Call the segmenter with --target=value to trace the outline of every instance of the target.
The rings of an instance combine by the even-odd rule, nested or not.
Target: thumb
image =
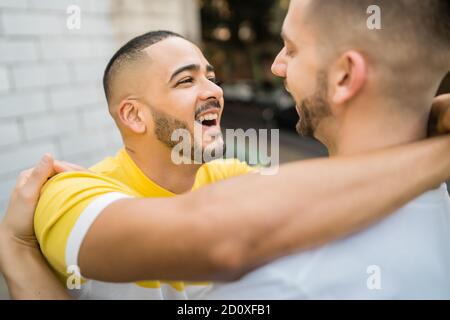
[[[54,160],[50,154],[45,154],[40,161],[35,167],[32,171],[30,177],[27,182],[26,185],[34,189],[40,189],[45,182],[52,176],[56,173],[53,168],[53,164]]]

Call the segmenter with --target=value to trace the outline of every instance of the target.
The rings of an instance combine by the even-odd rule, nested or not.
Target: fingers
[[[89,170],[85,168],[75,164],[70,163],[65,161],[55,160],[54,163],[54,168],[57,173],[73,171],[81,171],[88,172]]]
[[[438,123],[438,132],[443,133],[450,133],[450,106],[449,106]]]
[[[81,166],[63,161],[54,160],[50,154],[45,154],[34,168],[28,169],[21,172],[17,180],[15,190],[18,195],[25,200],[34,201],[38,198],[39,192],[43,185],[49,178],[58,173],[74,171],[79,171],[88,172],[89,170]]]
[[[450,133],[450,94],[444,94],[435,98],[435,103],[433,104],[433,108],[435,104],[438,111],[437,130],[437,132],[442,134],[446,133]]]
[[[23,199],[27,201],[35,201],[39,196],[40,190],[45,182],[52,176],[56,173],[53,167],[53,159],[50,154],[45,154],[40,161],[34,168],[23,171],[20,175],[17,183],[16,188],[18,192]]]
[[[432,110],[431,108],[429,127],[431,135],[438,134],[445,134],[450,133],[450,94],[444,94],[436,97],[433,101]]]
[[[21,172],[20,173],[17,179],[16,183],[16,187],[22,187],[28,179],[33,169],[34,168],[30,168],[30,169],[25,170]]]
[[[30,183],[40,184],[42,186],[48,179],[49,178],[55,174],[55,172],[53,169],[53,163],[54,161],[50,154],[45,154],[41,159],[38,165],[32,171],[29,179]]]
[[[450,93],[448,94],[443,94],[435,97],[433,101],[433,107],[436,105],[438,105],[438,107],[443,107],[448,106],[446,107],[450,106]]]

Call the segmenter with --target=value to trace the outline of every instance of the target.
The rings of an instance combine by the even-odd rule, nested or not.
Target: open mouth
[[[216,113],[206,113],[208,114],[201,115],[196,118],[196,121],[202,125],[203,126],[209,127],[216,126],[218,122],[218,114]]]

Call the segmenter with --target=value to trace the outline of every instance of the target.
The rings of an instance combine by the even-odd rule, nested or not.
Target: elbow
[[[209,255],[212,268],[212,275],[215,281],[229,282],[238,280],[251,270],[250,264],[248,256],[245,252],[244,246],[234,241],[226,241],[214,247],[211,251]]]
[[[199,201],[192,193],[187,199],[189,203],[190,212],[195,212],[196,214],[190,217],[193,224],[191,230],[196,230],[195,237],[195,242],[199,255],[202,256],[207,267],[208,279],[215,281],[229,282],[238,280],[250,270],[251,257],[247,237],[243,235],[242,226],[226,214],[231,210],[227,207],[228,201],[217,196],[209,195],[206,197],[215,199],[213,204],[206,207],[203,200]]]

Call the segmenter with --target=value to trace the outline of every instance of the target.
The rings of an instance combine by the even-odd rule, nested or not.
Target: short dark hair
[[[309,3],[304,13],[304,24],[317,33],[317,40],[324,49],[319,56],[326,64],[345,51],[355,49],[365,56],[380,76],[379,83],[384,95],[398,100],[413,99],[414,93],[421,94],[426,90],[430,90],[437,79],[450,69],[450,0],[314,0]],[[367,12],[370,5],[376,5],[380,8],[381,20],[381,29],[370,30],[367,23],[371,13]],[[409,102],[402,105],[408,106]]]
[[[103,77],[103,85],[106,98],[108,103],[110,102],[111,94],[111,84],[114,80],[114,76],[120,68],[120,67],[128,62],[135,61],[143,57],[142,50],[169,37],[177,37],[184,38],[181,35],[171,31],[163,30],[156,31],[151,31],[136,37],[130,40],[124,45],[112,56],[105,69]]]
[[[311,16],[309,22],[318,24],[322,30],[321,35],[328,35],[331,39],[340,40],[336,33],[348,40],[355,40],[358,35],[358,30],[362,31],[364,36],[360,40],[367,45],[372,41],[380,48],[380,44],[393,47],[405,45],[416,52],[405,52],[406,57],[417,53],[418,56],[433,59],[442,65],[446,55],[447,64],[449,61],[448,54],[450,46],[450,0],[341,0],[337,1],[325,0],[314,0],[309,7],[307,18]],[[366,23],[368,16],[366,9],[372,5],[378,5],[381,10],[381,19],[382,23],[381,30],[368,30]],[[382,54],[389,54],[383,49]],[[432,52],[438,48],[440,52]]]

